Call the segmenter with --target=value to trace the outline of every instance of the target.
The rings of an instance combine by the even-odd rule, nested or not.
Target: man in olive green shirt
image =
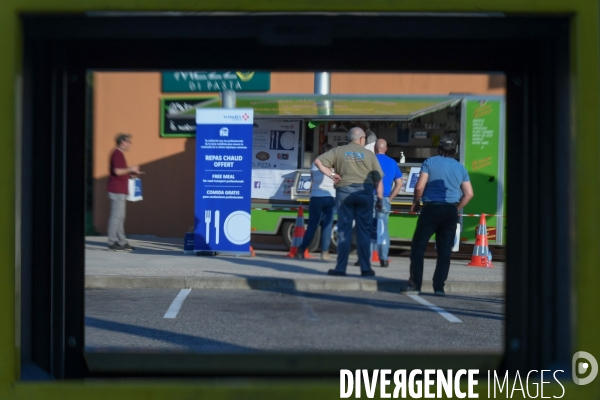
[[[315,164],[323,174],[334,180],[336,190],[338,254],[336,268],[328,271],[329,275],[344,276],[346,269],[351,245],[353,221],[356,221],[356,234],[357,250],[361,266],[361,276],[374,276],[375,274],[370,265],[370,255],[371,233],[373,214],[373,190],[377,189],[377,207],[381,207],[381,201],[383,197],[383,187],[381,183],[383,172],[374,153],[363,148],[367,137],[361,128],[355,127],[348,132],[349,145],[338,147],[323,154],[315,160]],[[332,173],[330,168],[334,169],[337,173]]]

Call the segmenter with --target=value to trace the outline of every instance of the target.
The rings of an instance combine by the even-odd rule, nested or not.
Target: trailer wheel
[[[287,221],[282,224],[281,233],[282,238],[284,243],[289,250],[292,244],[294,228],[295,228],[295,222],[291,221]],[[318,227],[312,240],[308,248],[308,252],[315,252],[320,246],[321,227]]]
[[[332,253],[337,254],[337,221],[334,221],[334,222],[331,233],[331,241],[330,245],[329,250]],[[353,234],[352,241],[350,250],[351,254],[356,248],[355,237]]]
[[[329,250],[332,253],[337,254],[337,224],[334,220],[333,226],[331,232],[331,240]]]

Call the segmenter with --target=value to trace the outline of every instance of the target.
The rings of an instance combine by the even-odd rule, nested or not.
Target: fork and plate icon
[[[205,238],[207,245],[210,241],[210,225],[212,218],[212,210],[205,210],[205,223],[206,227],[205,234]],[[220,238],[220,230],[219,232],[220,224],[220,211],[216,210],[214,214],[214,225],[216,233],[215,242],[217,244],[219,244]]]
[[[270,137],[271,135],[270,145],[270,149],[278,149],[279,143],[279,132],[275,131],[271,131]]]
[[[293,150],[296,144],[296,140],[295,133],[291,131],[271,131],[270,136],[270,143],[269,148],[276,150]]]
[[[250,241],[251,223],[250,214],[241,210],[237,210],[228,215],[223,224],[223,232],[228,241],[234,244],[243,244]],[[220,240],[220,210],[215,210],[213,215],[213,210],[205,210],[205,238],[206,244],[210,244],[210,229],[214,214],[215,244],[219,244]]]

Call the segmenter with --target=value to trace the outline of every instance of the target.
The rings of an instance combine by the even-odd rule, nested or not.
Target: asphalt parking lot
[[[500,295],[448,295],[442,298],[429,295],[410,296],[387,292],[351,291],[318,291],[308,292],[279,290],[151,289],[101,289],[86,291],[86,349],[185,351],[215,353],[280,352],[424,352],[485,352],[500,353],[503,348],[504,302]]]
[[[107,252],[106,237],[86,237],[86,348],[91,349],[115,349],[141,351],[163,350],[208,353],[291,352],[470,352],[501,352],[503,347],[504,307],[504,263],[495,261],[495,268],[468,268],[466,260],[452,259],[445,297],[432,296],[431,282],[436,259],[426,258],[422,296],[407,296],[399,293],[409,277],[409,259],[398,252],[392,252],[390,266],[386,269],[373,262],[376,277],[362,277],[358,268],[353,266],[357,255],[351,255],[346,277],[328,276],[326,271],[334,266],[335,254],[329,262],[321,261],[317,253],[310,259],[301,260],[285,257],[287,252],[275,243],[257,247],[255,257],[224,255],[198,257],[184,254],[181,238],[132,237],[129,242],[137,249],[132,252]]]

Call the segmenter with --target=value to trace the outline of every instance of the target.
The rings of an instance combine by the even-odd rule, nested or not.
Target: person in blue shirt
[[[382,179],[383,191],[383,197],[381,203],[380,208],[375,210],[375,217],[383,221],[383,243],[378,245],[377,251],[379,255],[381,267],[389,267],[388,255],[389,257],[390,239],[388,227],[389,215],[391,211],[391,201],[400,191],[402,184],[402,174],[395,160],[385,154],[388,151],[386,139],[377,139],[374,147],[375,153],[384,174]],[[353,265],[360,266],[360,260]]]
[[[439,155],[429,158],[423,162],[418,180],[414,192],[414,197],[411,211],[416,212],[420,210],[420,202],[423,201],[423,208],[419,216],[411,245],[410,264],[410,276],[407,287],[401,290],[407,294],[420,294],[423,277],[423,267],[425,250],[431,236],[435,233],[438,256],[433,281],[434,295],[445,296],[444,287],[449,271],[451,251],[453,245],[458,219],[458,210],[467,205],[474,195],[468,174],[464,166],[454,158],[457,150],[457,142],[452,136],[443,136],[440,140],[437,151]]]
[[[376,210],[376,217],[383,221],[384,231],[383,230],[384,243],[378,245],[378,250],[381,267],[388,267],[389,263],[388,259],[390,244],[390,239],[388,225],[389,215],[391,211],[391,201],[400,191],[402,184],[402,174],[395,160],[385,154],[388,151],[386,139],[378,139],[376,142],[375,151],[376,155],[384,174],[382,181],[383,185],[383,199],[380,210]]]

